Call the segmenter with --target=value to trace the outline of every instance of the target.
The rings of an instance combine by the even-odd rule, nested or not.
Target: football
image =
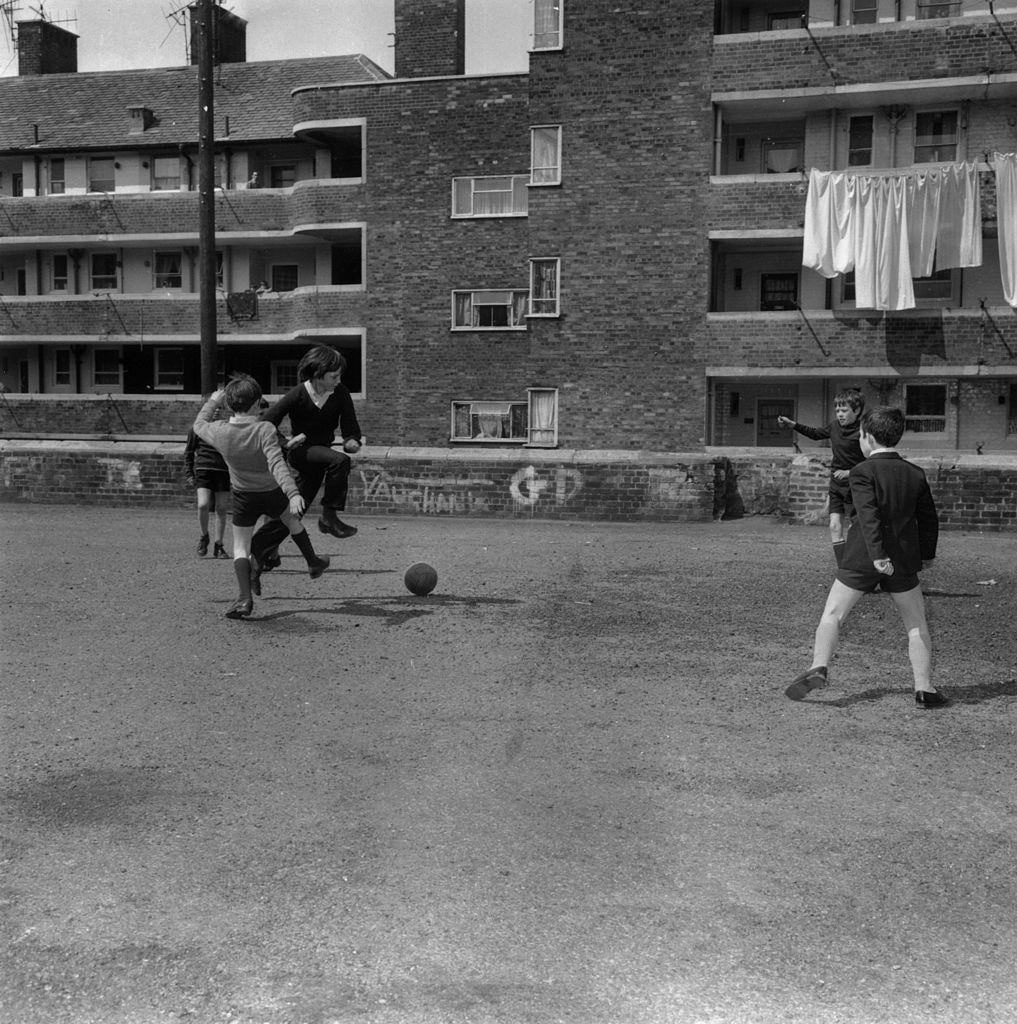
[[[405,585],[410,592],[418,596],[425,596],[433,591],[437,583],[438,578],[436,570],[430,564],[419,562],[410,566],[406,571],[404,578]]]

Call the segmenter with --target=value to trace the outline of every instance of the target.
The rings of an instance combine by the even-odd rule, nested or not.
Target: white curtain
[[[828,278],[855,270],[857,307],[862,308],[894,310],[914,308],[913,277],[928,277],[935,270],[981,265],[980,185],[976,162],[936,165],[904,172],[868,174],[811,170],[806,205],[802,264]]]
[[[997,199],[998,248],[1004,298],[1010,306],[1017,308],[1017,153],[997,153],[993,155],[992,166],[996,176]]]
[[[552,390],[543,391],[539,390],[531,390],[529,394],[530,418],[530,442],[534,444],[554,444],[556,437],[555,430],[557,393]]]

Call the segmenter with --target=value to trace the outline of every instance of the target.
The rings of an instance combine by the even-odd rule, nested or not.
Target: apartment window
[[[905,431],[913,433],[945,433],[946,423],[947,388],[945,384],[905,384]]]
[[[155,252],[154,259],[153,288],[158,289],[181,289],[183,284],[182,271],[182,254],[178,252]]]
[[[118,286],[118,261],[115,253],[92,253],[90,263],[90,287],[94,290],[115,290]]]
[[[851,0],[851,14],[852,24],[856,25],[865,24],[873,24],[877,23],[878,17],[878,0]]]
[[[121,359],[120,350],[115,348],[98,348],[93,351],[93,388],[107,390],[122,390]]]
[[[52,382],[53,386],[59,388],[69,388],[72,384],[72,355],[70,349],[56,349],[53,353],[53,366]]]
[[[536,317],[557,317],[560,312],[559,302],[560,290],[560,258],[539,258],[530,260],[530,300],[529,315]]]
[[[493,401],[489,400],[455,401],[451,402],[451,440],[493,443],[515,442],[535,447],[554,447],[557,443],[557,388],[528,388],[526,400]]]
[[[558,49],[562,44],[562,8],[563,0],[534,0],[534,27],[533,50]]]
[[[298,360],[275,360],[270,363],[270,392],[276,394],[282,394],[294,388],[298,383]]]
[[[958,131],[958,115],[956,111],[933,111],[916,113],[915,130],[914,163],[955,161],[957,153]]]
[[[864,116],[852,116],[849,121],[848,166],[867,166],[872,164],[873,130],[874,118],[870,115]]]
[[[65,190],[65,160],[62,158],[51,158],[48,163],[49,181],[49,194],[64,194]]]
[[[961,13],[961,7],[960,0],[917,0],[916,15],[919,20],[924,20],[957,16]]]
[[[1010,436],[1017,435],[1017,383],[1010,383],[1009,387],[1008,406],[1008,413],[1006,433]]]
[[[152,162],[152,190],[179,190],[181,182],[180,171],[180,159],[175,157],[155,157]]]
[[[528,294],[525,290],[478,290],[474,291],[453,291],[452,296],[452,330],[503,329],[524,329]]]
[[[271,270],[271,287],[273,291],[280,292],[294,291],[298,286],[299,278],[299,267],[294,264],[279,264],[273,266]]]
[[[523,175],[453,178],[452,217],[492,217],[525,215],[527,211],[529,176]]]
[[[19,172],[12,172],[11,177],[11,193],[12,197],[23,197],[23,173]]]
[[[913,278],[913,287],[916,304],[920,305],[927,303],[948,302],[953,300],[955,273],[950,269],[936,271],[928,277],[919,277]]]
[[[154,353],[154,388],[161,390],[183,390],[184,366],[184,358],[183,349],[178,347],[170,348],[155,348]]]
[[[769,138],[763,140],[762,145],[763,167],[764,173],[787,173],[800,172],[804,169],[803,152],[803,143],[801,139],[783,139]]]
[[[284,165],[274,165],[269,168],[269,185],[273,188],[290,188],[297,182],[297,169],[296,165],[290,164]]]
[[[330,136],[331,148],[331,177],[337,179],[362,179],[364,175],[364,146],[363,139],[365,124],[345,125],[334,129]]]
[[[768,30],[775,31],[780,30],[799,29],[805,27],[807,16],[805,11],[801,10],[796,11],[774,12],[767,15],[767,24]]]
[[[561,126],[539,126],[531,128],[531,166],[530,185],[555,185],[561,183]]]
[[[110,193],[115,191],[115,172],[114,159],[110,157],[94,157],[89,160],[88,167],[88,191],[93,192],[103,192]]]
[[[67,291],[68,288],[69,276],[68,268],[69,262],[67,254],[54,254],[52,258],[51,287],[52,291]]]
[[[760,311],[784,311],[795,310],[798,306],[798,283],[799,275],[795,273],[762,273],[760,277]]]

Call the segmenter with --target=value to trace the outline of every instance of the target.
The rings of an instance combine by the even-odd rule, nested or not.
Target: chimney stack
[[[395,0],[395,74],[397,78],[443,77],[465,74],[465,0]]]
[[[214,64],[242,63],[246,62],[246,35],[247,21],[224,9],[216,2],[212,10],[213,32],[212,51]],[[200,15],[198,5],[190,3],[190,59],[192,65],[197,65],[199,61],[200,46],[198,38]]]
[[[18,53],[19,61],[18,70],[19,76],[33,76],[77,72],[77,48],[78,36],[46,20],[17,22]]]

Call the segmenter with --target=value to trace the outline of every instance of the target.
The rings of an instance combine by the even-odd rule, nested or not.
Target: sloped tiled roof
[[[187,67],[42,75],[0,79],[0,151],[133,148],[198,142],[198,67]],[[291,138],[293,123],[291,91],[299,86],[360,83],[391,80],[391,76],[367,57],[360,54],[218,65],[215,70],[214,116],[216,137],[222,139],[227,117],[230,137],[240,140]],[[153,111],[155,121],[145,132],[131,134],[127,106],[144,106]],[[35,141],[35,124],[38,128],[38,145]]]

